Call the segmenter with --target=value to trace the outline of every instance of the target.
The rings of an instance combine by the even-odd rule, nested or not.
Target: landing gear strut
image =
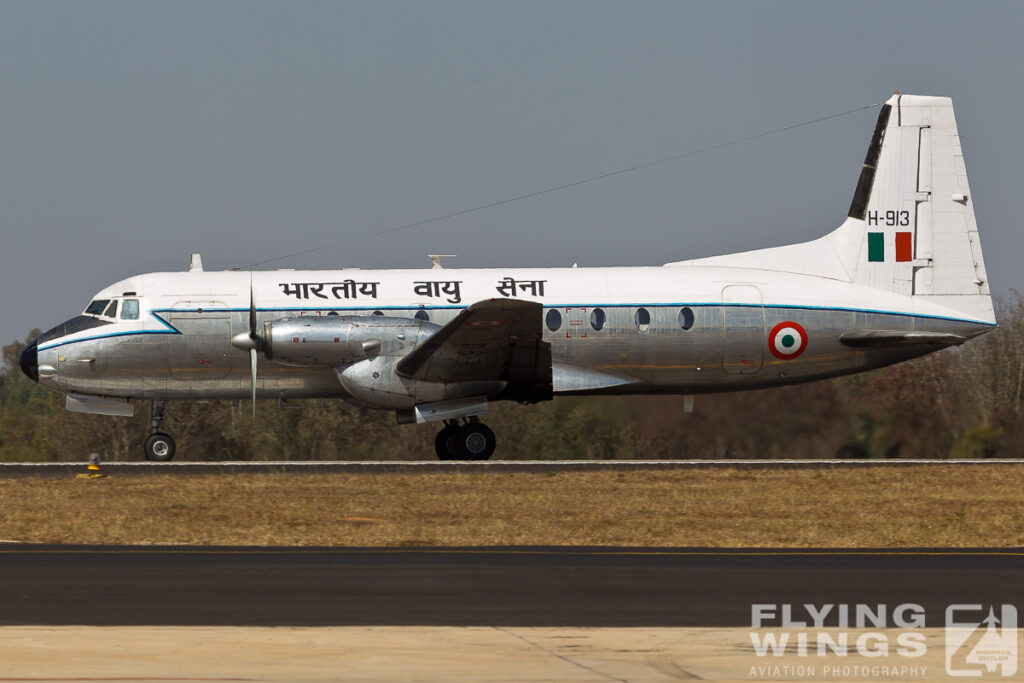
[[[173,458],[176,448],[174,439],[169,435],[163,432],[165,415],[164,410],[164,401],[153,401],[151,412],[151,435],[144,444],[144,452],[147,460],[161,462],[169,461]]]
[[[460,425],[457,420],[445,421],[445,427],[440,430],[435,440],[435,450],[440,460],[486,460],[494,453],[496,446],[496,438],[492,430],[472,416],[464,423]]]

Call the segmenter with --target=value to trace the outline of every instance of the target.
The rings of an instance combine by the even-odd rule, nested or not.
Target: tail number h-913
[[[877,225],[882,224],[892,227],[898,226],[905,227],[910,225],[910,211],[901,211],[889,210],[882,214],[878,211],[871,211],[867,212],[867,219],[868,225]]]

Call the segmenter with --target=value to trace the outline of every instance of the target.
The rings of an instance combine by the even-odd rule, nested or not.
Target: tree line
[[[989,458],[1024,458],[1024,297],[1017,293],[998,303],[999,328],[964,345],[868,373],[784,388],[696,397],[693,413],[684,412],[682,396],[563,398],[531,406],[501,403],[494,405],[486,420],[499,437],[498,459],[526,459]],[[258,401],[256,422],[246,401],[168,402],[168,426],[178,443],[177,460],[389,460],[434,459],[433,441],[438,425],[395,425],[393,413],[359,408],[340,400],[288,402]],[[38,330],[4,347],[0,383],[0,461],[80,461],[97,451],[106,460],[139,460],[149,429],[148,403],[140,403],[132,419],[65,412],[64,396],[33,383],[21,374],[17,355]]]

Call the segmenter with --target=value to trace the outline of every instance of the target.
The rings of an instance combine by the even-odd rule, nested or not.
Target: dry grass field
[[[43,543],[382,546],[592,545],[801,547],[1024,546],[1024,469],[1003,466],[931,467],[921,468],[753,471],[731,470],[523,474],[325,475],[260,475],[108,478],[92,480],[0,479],[0,540]]]

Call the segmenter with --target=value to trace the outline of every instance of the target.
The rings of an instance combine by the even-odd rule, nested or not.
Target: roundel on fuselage
[[[807,331],[800,324],[792,321],[785,321],[776,325],[771,331],[769,337],[769,350],[776,357],[783,360],[790,360],[799,356],[806,348],[808,341]]]

